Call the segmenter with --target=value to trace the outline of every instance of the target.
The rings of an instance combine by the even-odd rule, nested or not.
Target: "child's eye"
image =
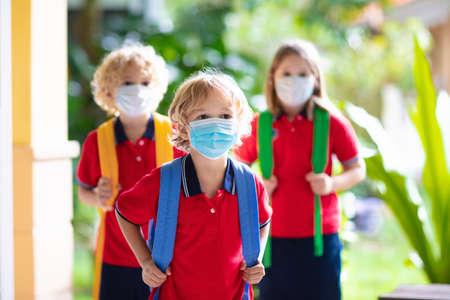
[[[298,76],[303,77],[307,77],[307,74],[304,72],[302,72],[298,74]]]
[[[226,119],[230,119],[233,117],[229,114],[223,114],[222,113],[221,118]]]
[[[126,86],[133,85],[133,82],[129,81],[126,81],[122,84]]]
[[[145,81],[141,83],[143,86],[148,86],[149,85],[149,81]]]
[[[284,72],[283,74],[285,77],[290,76],[291,76],[291,73],[289,72]]]
[[[209,117],[209,116],[205,114],[201,114],[198,118],[201,120],[208,119]]]

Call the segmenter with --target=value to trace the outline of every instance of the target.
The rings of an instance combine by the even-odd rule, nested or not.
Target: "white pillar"
[[[12,61],[12,130],[13,152],[14,234],[14,290],[16,300],[72,300],[73,245],[72,212],[72,168],[71,159],[79,154],[79,147],[77,143],[68,141],[67,90],[67,0],[15,0],[11,2]]]

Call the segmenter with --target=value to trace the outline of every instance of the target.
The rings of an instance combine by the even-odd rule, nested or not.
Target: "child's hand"
[[[269,196],[270,197],[276,188],[278,183],[277,180],[277,179],[273,174],[269,179],[265,179],[263,178],[264,185]]]
[[[142,276],[144,283],[145,283],[151,287],[154,288],[161,286],[167,279],[167,277],[171,275],[171,271],[170,266],[168,268],[166,272],[167,273],[163,273],[155,264],[152,258],[150,256],[150,258],[145,261],[144,261],[142,269]]]
[[[112,184],[111,180],[105,177],[101,177],[98,182],[97,186],[94,190],[97,196],[97,206],[101,207],[105,210],[108,211],[113,210],[111,206],[107,205],[108,200],[110,199],[112,195],[112,191],[111,184]]]
[[[333,178],[324,173],[316,174],[313,172],[311,172],[306,175],[306,179],[309,183],[314,194],[319,195],[327,195],[333,192],[334,190],[334,183]]]
[[[241,271],[243,271],[243,280],[248,283],[251,284],[257,284],[261,281],[265,274],[265,269],[263,265],[258,261],[258,263],[254,266],[250,268],[246,268],[246,262],[242,261],[240,268]]]

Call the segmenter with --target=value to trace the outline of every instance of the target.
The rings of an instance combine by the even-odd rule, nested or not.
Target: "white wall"
[[[0,300],[10,300],[14,299],[14,274],[13,245],[13,208],[12,185],[12,146],[11,93],[11,0],[1,0],[0,3]]]

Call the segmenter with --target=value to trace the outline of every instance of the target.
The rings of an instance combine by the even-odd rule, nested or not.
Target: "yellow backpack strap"
[[[108,201],[108,205],[113,205],[116,197],[118,193],[119,177],[118,159],[117,158],[115,141],[114,126],[115,119],[113,118],[100,125],[98,129],[97,138],[99,153],[100,164],[101,168],[101,175],[111,180],[113,193],[111,197]]]
[[[116,151],[114,128],[114,117],[99,126],[97,133],[97,139],[101,172],[101,176],[111,180],[112,196],[108,201],[106,205],[113,206],[114,202],[118,194],[119,177],[118,162]],[[101,276],[103,254],[105,235],[105,213],[102,208],[97,208],[100,216],[100,220],[95,257],[93,293],[93,299],[98,300],[100,292]]]
[[[173,148],[170,142],[170,138],[172,134],[172,127],[169,118],[158,113],[154,112],[153,115],[154,122],[155,132],[156,163],[157,167],[161,166],[165,163],[173,160]]]

